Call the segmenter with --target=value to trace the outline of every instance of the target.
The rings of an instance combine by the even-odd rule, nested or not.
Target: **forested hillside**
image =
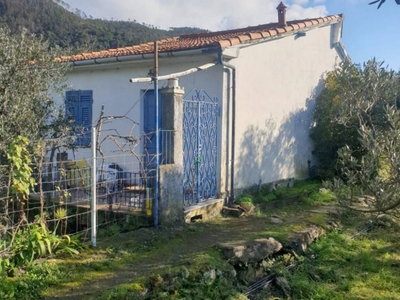
[[[73,12],[66,9],[62,0],[0,0],[0,27],[8,26],[12,32],[16,32],[22,27],[27,28],[29,32],[39,35],[43,35],[45,39],[49,40],[52,45],[58,45],[64,48],[71,47],[83,50],[94,50],[121,47],[125,46],[167,37],[178,36],[183,34],[196,33],[204,31],[196,28],[174,28],[171,30],[164,30],[158,29],[150,25],[140,24],[135,21],[114,21],[94,19],[78,9]]]

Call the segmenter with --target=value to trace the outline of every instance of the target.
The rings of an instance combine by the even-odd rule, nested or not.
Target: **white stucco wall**
[[[149,70],[153,68],[153,61],[131,63],[120,63],[75,67],[68,75],[68,81],[72,90],[93,90],[93,124],[96,124],[100,114],[102,103],[105,107],[105,115],[114,116],[125,116],[139,124],[135,125],[126,119],[108,121],[103,126],[100,141],[108,134],[115,134],[117,130],[120,135],[129,135],[132,129],[133,135],[140,137],[143,132],[143,100],[141,96],[145,90],[154,88],[153,83],[129,83],[130,78],[147,77]],[[197,72],[180,78],[179,85],[185,88],[185,93],[189,93],[193,89],[206,89],[208,94],[221,100],[222,96],[221,91],[222,82],[221,67],[217,66],[204,71]],[[215,60],[215,56],[204,55],[200,57],[184,57],[168,59],[159,59],[159,76],[183,71]],[[112,141],[107,141],[101,145],[108,162],[114,162],[118,163],[128,170],[133,171],[138,168],[137,162],[128,161],[128,156],[123,154]],[[69,151],[69,159],[79,159],[92,157],[91,148],[79,148],[73,153]],[[139,156],[142,152],[142,143],[134,150]],[[166,85],[166,81],[159,81],[159,89]],[[62,97],[55,96],[60,105],[64,101]]]
[[[313,146],[309,137],[309,131],[316,92],[321,88],[321,81],[325,72],[333,69],[340,60],[336,51],[331,44],[331,25],[308,31],[305,37],[290,36],[240,48],[239,57],[230,61],[237,69],[237,105],[236,109],[235,188],[242,188],[261,183],[266,183],[289,178],[304,178],[308,176],[308,168],[307,161],[312,159]],[[122,63],[75,68],[69,75],[69,81],[72,89],[93,90],[94,103],[93,108],[93,122],[97,122],[102,104],[104,104],[106,115],[124,115],[130,110],[126,116],[138,123],[135,127],[133,133],[140,137],[143,131],[143,100],[139,100],[144,90],[154,88],[151,83],[130,83],[129,78],[146,77],[154,62],[150,60],[133,63]],[[179,78],[179,85],[185,88],[185,93],[189,93],[192,89],[205,89],[210,96],[218,98],[222,104],[219,134],[218,185],[222,194],[230,189],[229,177],[231,156],[230,143],[231,115],[227,105],[232,83],[227,81],[228,76],[220,64],[205,71],[198,72]],[[161,75],[183,71],[216,60],[216,55],[201,55],[203,56],[160,59],[159,71]],[[114,133],[106,130],[117,129],[120,134],[128,134],[133,124],[126,120],[118,120],[104,125],[101,139],[107,134]],[[136,165],[128,166],[125,161],[119,161],[121,153],[111,141],[103,145],[103,150],[107,156],[115,155],[114,162],[120,163],[130,170]],[[77,149],[76,159],[91,157],[91,149]],[[142,144],[137,147],[137,153],[141,154]],[[160,88],[167,82],[161,80]],[[57,98],[61,104],[63,99]]]
[[[308,176],[308,160],[312,160],[312,153],[313,147],[309,136],[309,132],[314,104],[315,95],[321,87],[321,81],[326,71],[332,70],[340,60],[336,51],[331,46],[331,27],[327,26],[306,32],[306,37],[296,38],[291,36],[240,49],[240,57],[229,62],[237,67],[237,108],[236,129],[235,188],[247,187],[255,184],[272,182],[277,180],[291,178],[304,178]]]

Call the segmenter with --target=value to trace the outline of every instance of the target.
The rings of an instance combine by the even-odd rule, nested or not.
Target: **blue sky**
[[[357,63],[362,63],[374,57],[381,61],[383,61],[396,71],[400,71],[400,5],[396,5],[395,0],[387,0],[377,11],[377,5],[367,5],[373,0],[327,0],[324,2],[329,14],[345,13],[345,19],[343,33],[343,42],[352,60]]]
[[[162,28],[189,26],[207,29],[214,31],[219,30],[243,27],[273,22],[277,21],[276,8],[281,0],[138,0],[63,0],[73,8],[78,8],[87,14],[97,18],[120,20],[135,20],[140,23],[150,24]],[[343,34],[343,42],[350,56],[355,63],[361,63],[374,57],[386,63],[391,68],[400,71],[400,5],[396,5],[395,0],[387,0],[378,11],[376,5],[367,5],[371,0],[284,0],[288,7],[288,20],[317,17],[333,14],[345,13],[345,20]]]

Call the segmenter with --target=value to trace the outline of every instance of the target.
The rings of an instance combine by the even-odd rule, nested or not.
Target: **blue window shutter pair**
[[[93,99],[93,90],[81,90],[77,91],[76,90],[72,91],[66,91],[66,111],[67,117],[74,119],[74,125],[78,127],[77,131],[77,136],[75,146],[80,147],[86,147],[90,146],[91,142],[92,113]]]

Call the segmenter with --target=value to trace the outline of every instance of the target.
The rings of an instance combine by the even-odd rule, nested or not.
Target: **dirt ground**
[[[214,245],[225,242],[246,241],[258,238],[266,238],[272,236],[281,237],[293,230],[305,226],[314,220],[320,219],[319,215],[327,215],[333,212],[331,208],[317,208],[313,207],[306,211],[295,203],[292,203],[288,206],[283,203],[281,207],[265,206],[262,213],[236,218],[223,216],[207,221],[202,221],[172,228],[142,228],[138,230],[105,238],[99,240],[99,247],[83,257],[66,262],[74,269],[82,273],[80,278],[56,287],[49,291],[47,299],[95,299],[97,295],[107,290],[126,284],[130,284],[153,274],[161,274],[180,266],[190,265],[192,261],[200,257]],[[271,216],[278,216],[284,222],[277,224],[271,221]],[[92,268],[95,261],[97,268]],[[102,263],[109,266],[102,268]]]

